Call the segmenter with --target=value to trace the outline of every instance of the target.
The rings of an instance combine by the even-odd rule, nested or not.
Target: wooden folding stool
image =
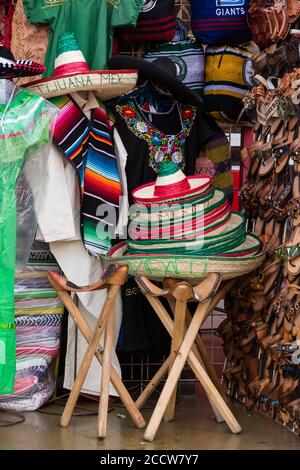
[[[107,420],[109,396],[109,386],[110,382],[114,386],[134,423],[139,428],[143,428],[146,424],[140,412],[136,406],[119,376],[111,363],[113,342],[114,320],[114,313],[116,297],[122,285],[126,282],[128,273],[128,265],[121,265],[111,264],[106,268],[97,282],[88,286],[83,287],[79,287],[56,273],[50,272],[48,277],[51,284],[56,291],[84,337],[88,343],[84,356],[60,421],[61,426],[65,427],[69,424],[94,355],[102,367],[101,383],[98,418],[98,438],[103,440],[106,436]],[[96,325],[94,331],[92,331],[72,298],[69,292],[83,292],[100,290],[107,289],[107,296],[101,311]],[[99,344],[101,337],[105,332],[105,340],[103,349]]]
[[[204,321],[220,300],[231,286],[233,281],[229,281],[220,288],[221,275],[212,273],[195,287],[186,281],[178,279],[164,279],[163,288],[158,287],[145,276],[136,278],[136,282],[171,336],[172,340],[170,355],[136,401],[136,405],[141,408],[168,371],[168,376],[145,432],[144,439],[149,441],[153,440],[163,417],[165,421],[171,421],[174,416],[177,383],[185,363],[187,361],[206,392],[218,422],[225,421],[233,433],[239,433],[241,428],[229,408],[213,367],[209,361],[207,353],[199,334],[199,330]],[[174,314],[174,322],[170,316],[158,297],[167,297]],[[193,317],[187,309],[187,301],[199,302]]]

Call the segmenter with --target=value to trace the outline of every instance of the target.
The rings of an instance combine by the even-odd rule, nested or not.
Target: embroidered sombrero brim
[[[223,279],[229,279],[242,276],[256,269],[263,261],[265,257],[266,248],[256,236],[252,234],[247,234],[245,241],[237,248],[224,255],[210,256],[188,255],[170,255],[163,252],[155,255],[132,255],[128,254],[126,242],[123,242],[115,246],[104,259],[104,263],[127,263],[129,268],[129,274],[133,276],[138,276],[145,275],[153,279],[161,279],[167,277],[195,280],[206,276],[212,272],[216,272],[221,273]]]
[[[100,71],[91,71],[87,73],[72,74],[68,75],[50,77],[32,82],[25,87],[30,91],[36,93],[46,98],[56,97],[76,92],[85,91],[92,91],[103,100],[107,100],[121,95],[127,93],[133,89],[136,85],[138,75],[136,70],[102,70]]]
[[[133,191],[132,194],[135,203],[144,204],[160,203],[164,202],[164,203],[173,201],[180,202],[184,201],[202,194],[203,193],[208,190],[211,184],[211,178],[206,175],[195,175],[193,176],[189,176],[185,179],[189,182],[190,189],[183,192],[177,193],[174,191],[171,195],[166,192],[164,195],[159,196],[155,196],[155,189],[157,182],[153,182],[140,186]],[[170,179],[168,184],[171,184]]]
[[[12,62],[0,63],[0,78],[10,79],[15,78],[26,77],[40,75],[46,70],[45,66],[34,61],[26,60],[16,60]]]

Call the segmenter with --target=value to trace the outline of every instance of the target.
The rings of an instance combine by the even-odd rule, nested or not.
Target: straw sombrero
[[[82,91],[92,91],[103,100],[114,98],[130,91],[135,87],[138,75],[136,70],[105,70],[91,71],[80,49],[75,37],[75,33],[61,33],[57,45],[57,56],[55,62],[55,70],[53,76],[30,83],[26,86],[29,90],[47,98],[55,97]]]
[[[161,224],[157,223],[141,224],[132,221],[129,228],[129,235],[132,240],[128,240],[128,245],[132,246],[136,246],[140,245],[146,249],[155,249],[156,245],[167,244],[171,247],[171,243],[177,246],[184,246],[196,240],[201,244],[205,236],[206,240],[208,236],[215,237],[220,233],[223,233],[225,238],[227,231],[229,235],[233,229],[236,231],[240,229],[244,230],[244,220],[238,215],[232,215],[227,204],[220,208],[214,211],[206,216],[189,218],[184,217]]]
[[[256,269],[264,260],[266,251],[266,247],[254,234],[247,234],[244,243],[239,246],[238,249],[233,249],[224,255],[220,254],[213,256],[208,256],[191,255],[187,258],[186,254],[169,255],[164,252],[151,255],[129,255],[126,242],[120,243],[114,247],[104,259],[104,263],[127,263],[129,268],[129,274],[133,276],[138,276],[145,275],[153,279],[161,279],[165,277],[179,278],[189,280],[198,279],[206,276],[212,272],[217,272],[221,273],[224,280],[242,276]]]
[[[11,79],[16,78],[33,76],[42,74],[46,70],[45,66],[34,61],[28,60],[16,60],[10,50],[4,46],[0,46],[0,79]]]
[[[138,188],[132,192],[135,205],[130,212],[130,218],[131,222],[129,236],[134,240],[128,241],[129,252],[154,251],[160,250],[162,246],[160,242],[165,243],[165,247],[170,253],[181,249],[196,250],[203,245],[203,237],[211,233],[217,235],[219,231],[224,232],[224,241],[226,237],[226,228],[229,235],[233,229],[239,230],[244,223],[243,219],[239,216],[231,217],[229,204],[223,191],[212,188],[210,178],[202,175],[194,177],[186,176],[174,161],[165,161],[160,164],[156,181]],[[236,238],[237,244],[240,238]],[[188,246],[190,242],[192,247]]]

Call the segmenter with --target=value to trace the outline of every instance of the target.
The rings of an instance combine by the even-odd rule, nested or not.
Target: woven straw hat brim
[[[252,254],[260,248],[261,244],[260,240],[257,237],[247,238],[249,234],[241,233],[239,239],[239,243],[232,243],[236,246],[230,246],[230,243],[226,248],[218,249],[220,243],[214,246],[211,254],[202,253],[202,251],[196,251],[193,253],[192,251],[184,253],[180,252],[172,254],[178,255],[182,255],[184,254],[188,256],[191,255],[193,258],[194,256],[201,257],[205,256],[214,257],[229,257],[233,258],[237,256],[245,256],[248,252],[248,254]],[[127,245],[127,252],[130,256],[132,254],[140,256],[144,255],[148,256],[152,254],[152,252],[130,253]],[[248,240],[246,245],[245,243],[246,239]],[[161,249],[158,253],[162,253]],[[166,254],[168,255],[171,253],[167,252]],[[224,250],[227,248],[226,252]]]
[[[0,78],[6,78],[8,79],[13,78],[28,77],[33,76],[40,75],[46,70],[45,66],[34,61],[21,60],[17,60],[12,64],[4,63],[0,63]]]
[[[183,201],[186,199],[194,197],[208,190],[211,184],[211,177],[204,175],[196,175],[192,176],[188,176],[187,180],[191,188],[191,189],[182,193],[172,193],[171,196],[167,193],[163,196],[156,197],[154,194],[156,182],[153,182],[140,186],[131,192],[135,203],[147,204],[148,203],[161,203],[171,201]]]
[[[127,263],[129,268],[129,274],[135,276],[145,275],[153,279],[161,279],[166,277],[170,277],[191,280],[191,281],[205,277],[210,273],[215,272],[221,273],[224,280],[242,276],[256,269],[263,262],[266,252],[266,246],[261,244],[260,240],[253,234],[248,234],[244,242],[235,253],[228,253],[228,255],[218,256],[202,257],[197,255],[188,257],[185,255],[167,255],[163,253],[155,255],[128,255],[127,250],[126,241],[115,246],[104,260],[105,263]],[[238,253],[245,253],[245,255],[238,255]],[[252,247],[254,251],[249,254]]]
[[[191,242],[187,241],[183,244],[173,244],[166,247],[157,245],[145,248],[144,246],[133,246],[128,242],[128,250],[129,254],[140,254],[161,253],[162,251],[168,254],[179,254],[189,256],[189,255],[212,256],[220,254],[225,254],[233,249],[238,247],[246,239],[246,234],[244,230],[241,231],[230,236],[224,237],[218,241],[207,243],[203,240],[197,240]]]
[[[244,241],[246,236],[245,232],[242,232],[233,236],[235,237],[228,237],[224,239],[218,243],[210,244],[205,244],[205,242],[186,242],[185,245],[176,246],[172,246],[167,248],[163,247],[152,247],[145,250],[144,247],[133,247],[128,244],[128,250],[129,254],[143,254],[160,253],[163,251],[168,254],[173,254],[184,255],[189,256],[190,254],[194,255],[205,256],[212,256],[220,254],[225,254],[229,251],[239,246]]]
[[[132,90],[136,85],[138,75],[135,70],[122,70],[118,71],[110,70],[103,70],[99,71],[92,71],[88,73],[67,75],[47,78],[32,82],[26,85],[26,88],[30,91],[46,98],[50,98],[64,95],[76,92],[85,91],[92,91],[99,97],[104,100],[108,100],[126,93]]]
[[[169,231],[166,225],[156,236],[149,237],[149,231],[144,232],[139,230],[136,231],[137,236],[134,237],[135,234],[132,228],[130,233],[131,239],[127,242],[133,245],[139,245],[152,247],[156,244],[165,244],[172,243],[170,244],[185,242],[185,239],[191,241],[207,239],[208,236],[212,236],[214,240],[220,233],[226,232],[226,229],[231,228],[231,216],[230,212],[225,212],[218,220],[214,220],[204,225],[201,223],[193,225],[189,225],[188,227],[181,227],[177,230],[172,230],[172,226]],[[229,235],[232,233],[231,230]]]

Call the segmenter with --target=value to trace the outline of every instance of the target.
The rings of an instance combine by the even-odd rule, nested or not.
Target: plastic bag
[[[15,192],[16,196],[17,228],[16,251],[16,269],[19,271],[24,269],[28,264],[29,256],[35,236],[38,224],[36,214],[38,213],[43,195],[43,188],[45,185],[46,172],[44,170],[48,156],[44,148],[42,153],[39,151],[29,156],[26,160],[23,168],[18,179]]]
[[[43,164],[43,160],[49,152],[54,121],[57,112],[56,108],[44,99],[18,87],[8,80],[0,80],[0,394],[13,393],[15,369],[15,336],[14,309],[14,283],[16,260],[16,200],[15,189],[20,174],[27,159],[29,163],[25,173],[26,184],[30,185],[31,194],[26,198],[32,209],[36,203],[35,196],[39,193],[38,188],[42,189],[42,181],[41,177]],[[24,234],[24,253],[29,252],[32,241],[32,235],[30,231]],[[25,217],[27,228],[33,217]],[[27,205],[23,204],[26,214],[28,210]],[[30,248],[25,248],[27,242]]]

